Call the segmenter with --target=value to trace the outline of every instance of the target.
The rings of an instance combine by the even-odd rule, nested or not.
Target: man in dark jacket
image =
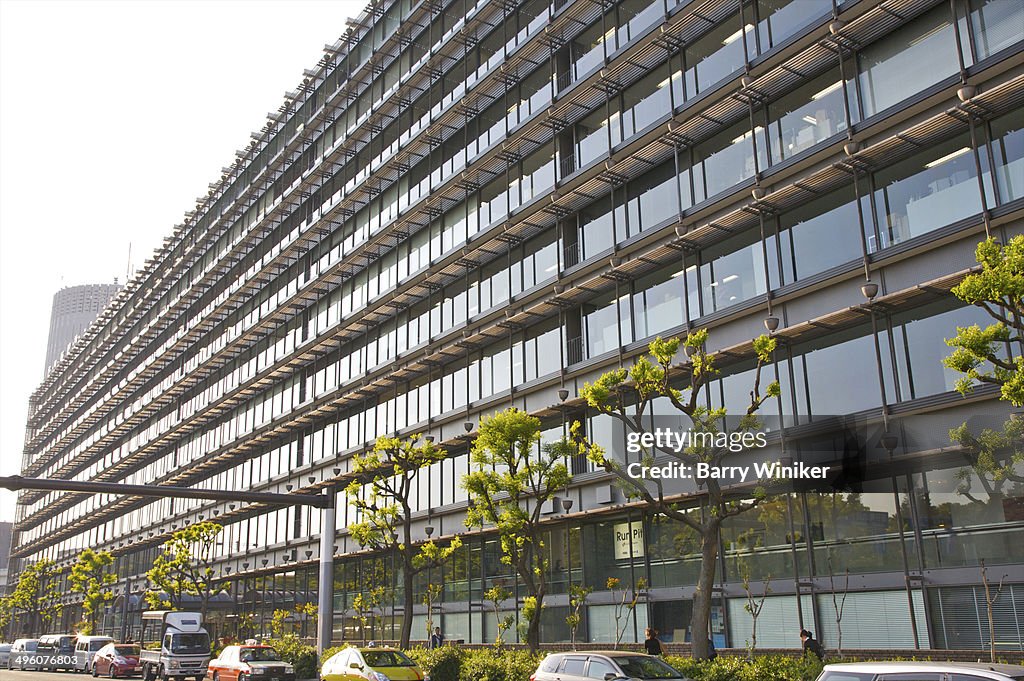
[[[441,648],[444,644],[445,638],[441,631],[441,627],[435,627],[434,631],[431,636],[430,641],[430,648],[433,649]]]
[[[823,659],[824,652],[819,642],[813,638],[813,633],[805,629],[800,631],[803,651],[805,655],[809,652],[814,654],[820,662]]]

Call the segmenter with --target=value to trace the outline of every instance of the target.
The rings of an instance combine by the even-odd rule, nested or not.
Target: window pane
[[[860,55],[860,70],[859,79],[865,116],[870,116],[899,102],[915,92],[922,90],[959,70],[955,38],[948,5],[941,5],[904,27],[864,49]]]

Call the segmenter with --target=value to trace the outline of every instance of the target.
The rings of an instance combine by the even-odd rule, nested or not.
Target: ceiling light
[[[754,26],[748,23],[741,29],[732,34],[727,37],[722,41],[723,45],[728,45],[736,41],[743,33],[748,32],[754,29]]]
[[[824,97],[842,86],[842,81],[836,81],[813,95],[812,94],[811,100],[818,100]]]
[[[815,117],[808,115],[802,116],[802,120],[806,122],[811,125],[817,125],[818,121]]]
[[[970,147],[963,147],[946,155],[934,160],[929,163],[925,164],[925,168],[933,168],[961,155],[970,151]]]
[[[722,280],[722,283],[729,283],[738,279],[738,275],[733,274],[726,277]]]

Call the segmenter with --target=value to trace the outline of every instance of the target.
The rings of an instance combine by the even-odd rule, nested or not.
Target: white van
[[[114,642],[112,638],[107,636],[88,636],[78,635],[75,647],[75,665],[74,670],[90,673],[92,669],[93,658],[98,650],[108,643]]]

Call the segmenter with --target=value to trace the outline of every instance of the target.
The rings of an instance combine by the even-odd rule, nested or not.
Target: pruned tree
[[[426,621],[426,635],[425,640],[429,642],[434,629],[434,624],[433,615],[435,602],[439,599],[442,591],[442,584],[432,583],[428,583],[425,588],[422,598],[422,602],[426,607],[427,612]]]
[[[361,546],[396,554],[401,568],[403,603],[405,616],[401,618],[400,647],[407,648],[411,639],[415,576],[426,569],[441,565],[462,545],[458,537],[443,546],[431,540],[414,546],[412,535],[412,497],[417,477],[421,470],[446,458],[447,452],[430,441],[414,436],[404,440],[392,437],[379,437],[372,451],[356,456],[353,462],[353,470],[357,477],[345,488],[350,504],[360,512],[361,521],[348,526],[350,533]]]
[[[182,608],[185,595],[195,596],[199,601],[199,608],[205,620],[210,601],[217,590],[214,580],[214,563],[218,557],[217,546],[223,526],[210,520],[187,526],[175,532],[163,546],[162,553],[158,555],[146,576],[158,591],[148,590],[145,597],[150,607],[157,609],[163,607]],[[167,599],[162,598],[159,591],[166,593]]]
[[[987,568],[983,558],[979,562],[985,597],[989,634],[990,662],[996,663],[996,641],[994,611],[994,605],[1001,595],[1003,588],[1006,575],[1001,576],[994,592],[988,577]]]
[[[850,571],[848,567],[844,570],[845,578],[841,592],[837,590],[832,556],[830,555],[827,562],[829,573],[831,595],[837,631],[837,655],[841,658],[843,657],[842,642],[842,620],[844,615],[845,605],[849,591],[850,575]]]
[[[15,618],[20,610],[26,617],[21,629],[26,633],[41,633],[49,629],[51,624],[55,623],[62,613],[60,582],[60,573],[55,562],[49,559],[42,559],[25,566],[14,589],[9,596],[8,604]]]
[[[727,435],[724,430],[727,407],[710,408],[701,401],[702,390],[718,374],[714,354],[706,352],[707,330],[695,330],[682,339],[663,340],[660,336],[649,344],[649,356],[639,357],[630,369],[621,368],[605,373],[592,384],[587,383],[581,393],[588,406],[619,421],[629,433],[636,433],[644,466],[652,464],[656,456],[666,456],[692,469],[698,463],[718,467],[730,453],[729,441],[745,442],[759,424],[756,414],[767,399],[779,397],[780,387],[776,380],[761,390],[763,368],[771,362],[776,345],[776,339],[763,335],[753,340],[755,367],[749,400],[731,433]],[[725,520],[753,509],[768,495],[763,485],[749,492],[746,500],[733,500],[716,477],[704,479],[705,491],[701,499],[705,513],[690,513],[667,496],[661,478],[635,478],[628,475],[626,464],[607,454],[603,447],[585,437],[577,421],[570,430],[578,453],[586,454],[590,461],[614,475],[628,497],[645,503],[648,510],[679,522],[693,530],[700,538],[701,564],[693,602],[691,626],[694,656],[701,660],[709,656],[708,641],[713,586],[716,575],[722,525]],[[689,424],[690,445],[678,451],[673,448],[644,445],[643,435],[651,435],[651,417],[655,400],[667,401]],[[681,346],[689,357],[683,366],[673,364]],[[739,438],[722,437],[739,434]]]
[[[386,588],[378,585],[358,594],[353,598],[352,607],[360,624],[360,636],[363,641],[367,641],[366,632],[367,624],[371,627],[371,636],[374,631],[382,631],[383,627],[376,620],[383,617],[383,603],[385,602]]]
[[[749,566],[744,566],[741,572],[741,584],[745,594],[744,610],[750,615],[752,627],[751,632],[751,638],[748,642],[748,658],[752,660],[757,647],[757,631],[758,619],[762,612],[767,598],[771,591],[771,574],[767,575],[763,583],[760,597],[755,596],[751,584]]]
[[[496,629],[495,646],[499,648],[503,647],[504,643],[504,632],[511,628],[515,623],[515,616],[511,614],[501,615],[501,604],[513,596],[513,592],[501,585],[495,585],[488,589],[484,593],[484,599],[490,603],[495,620]]]
[[[616,637],[612,648],[617,649],[621,642],[623,636],[642,594],[647,590],[647,582],[645,578],[639,578],[631,589],[624,588],[620,589],[621,581],[618,577],[609,577],[606,582],[606,588],[612,593],[613,601],[613,616],[615,623]]]
[[[98,552],[87,547],[79,555],[70,572],[69,585],[72,592],[81,594],[83,598],[83,620],[79,628],[82,634],[93,633],[95,626],[95,614],[105,603],[113,599],[113,593],[110,588],[116,581],[116,575],[109,569],[115,560],[109,551]]]
[[[569,605],[570,613],[566,618],[566,622],[570,630],[570,639],[573,650],[576,650],[576,640],[577,632],[582,623],[584,607],[590,594],[593,590],[592,587],[576,584],[571,584],[569,590]]]
[[[481,419],[478,435],[471,450],[472,471],[462,478],[471,503],[466,519],[467,528],[492,524],[498,531],[502,554],[501,560],[514,568],[520,581],[526,588],[522,611],[526,641],[531,651],[536,651],[540,641],[540,617],[547,591],[548,558],[543,544],[541,521],[544,507],[570,482],[570,475],[564,462],[571,449],[565,441],[540,446],[541,421],[514,408]]]

